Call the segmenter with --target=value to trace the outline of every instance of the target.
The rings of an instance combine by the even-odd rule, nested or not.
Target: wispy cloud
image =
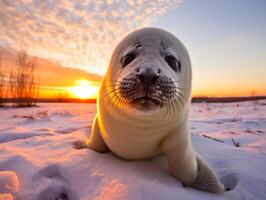
[[[56,60],[67,66],[75,66],[92,72],[103,73],[107,66],[109,57],[114,46],[124,35],[136,28],[148,25],[158,17],[164,14],[169,10],[177,7],[183,1],[179,0],[159,0],[155,1],[145,0],[107,0],[103,1],[65,0],[0,0],[0,45],[18,49],[24,49],[28,50],[30,54]]]

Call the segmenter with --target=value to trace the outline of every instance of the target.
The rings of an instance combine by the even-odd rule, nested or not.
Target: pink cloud
[[[36,0],[30,1],[24,0],[18,0],[14,1],[8,0],[4,0],[0,2],[0,45],[2,45],[17,49],[25,49],[31,54],[59,61],[63,65],[82,68],[88,71],[102,74],[106,69],[111,51],[117,42],[127,33],[139,27],[146,26],[171,9],[175,8],[182,2],[181,0],[133,1],[112,1],[112,0],[88,2],[79,0],[73,1]]]

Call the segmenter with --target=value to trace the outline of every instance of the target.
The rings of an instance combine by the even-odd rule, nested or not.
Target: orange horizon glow
[[[98,83],[92,82],[85,79],[79,79],[81,80],[76,80],[72,86],[64,86],[60,87],[56,86],[55,87],[51,86],[40,86],[39,89],[39,93],[38,98],[51,99],[79,99],[83,100],[88,99],[96,99],[98,93],[99,87]]]
[[[92,83],[86,80],[78,80],[75,82],[75,86],[70,87],[68,90],[70,94],[70,96],[72,96],[79,99],[90,99],[95,98],[97,97],[98,89],[99,89],[98,86],[96,86],[92,85]]]
[[[39,98],[60,99],[66,99],[70,98],[81,99],[96,99],[100,85],[99,83],[91,82],[87,80],[81,79],[74,82],[73,86],[55,87],[52,86],[48,87],[40,87]],[[247,88],[249,89],[243,88],[230,88],[226,87],[222,88],[223,87],[215,88],[208,87],[204,88],[195,88],[192,92],[192,97],[233,97],[256,96],[266,96],[266,90],[263,90],[263,88]]]

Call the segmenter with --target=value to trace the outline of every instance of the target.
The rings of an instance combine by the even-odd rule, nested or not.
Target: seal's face
[[[128,36],[120,43],[112,57],[111,66],[115,65],[115,67],[111,67],[110,72],[115,93],[119,98],[118,102],[128,105],[125,107],[133,107],[140,111],[158,110],[167,105],[172,107],[177,104],[174,103],[178,101],[181,105],[188,100],[190,94],[190,80],[183,80],[186,79],[190,79],[190,64],[188,56],[183,46],[175,37],[164,31],[157,29],[143,29]],[[189,84],[181,84],[187,81]],[[189,70],[186,68],[189,63]]]

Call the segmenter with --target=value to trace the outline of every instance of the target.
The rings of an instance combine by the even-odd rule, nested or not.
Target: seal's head
[[[167,106],[174,107],[179,107],[179,109],[189,102],[191,93],[191,66],[189,56],[185,48],[179,40],[173,35],[167,32],[157,28],[143,28],[132,33],[125,37],[119,44],[114,51],[109,66],[108,71],[104,80],[101,90],[105,90],[106,95],[110,96],[112,102],[122,109],[125,110],[132,108],[141,112],[160,110]]]

